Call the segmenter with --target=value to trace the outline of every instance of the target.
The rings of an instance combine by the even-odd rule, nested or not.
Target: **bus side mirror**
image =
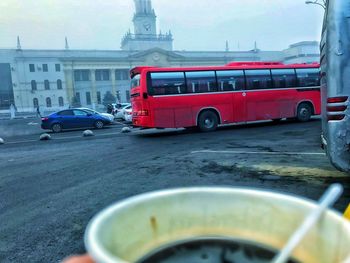
[[[146,99],[148,98],[148,94],[147,93],[143,93],[143,98]]]

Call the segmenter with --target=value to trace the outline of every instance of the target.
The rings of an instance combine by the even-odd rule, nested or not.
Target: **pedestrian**
[[[15,112],[16,114],[15,107],[12,103],[10,106],[10,118],[13,119],[15,118]]]
[[[107,113],[111,114],[113,110],[113,106],[110,104],[108,104],[107,107]]]
[[[41,107],[37,106],[36,111],[36,116],[41,118],[41,115],[40,108]]]

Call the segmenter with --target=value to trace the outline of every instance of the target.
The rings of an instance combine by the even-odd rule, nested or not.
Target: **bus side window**
[[[213,71],[190,71],[192,72],[187,72],[185,73],[187,82],[187,92],[192,93],[201,93],[214,92],[218,90],[216,81],[215,72]]]
[[[150,95],[166,95],[177,94],[186,93],[185,81],[184,74],[183,72],[160,72],[158,73],[152,73],[150,74],[151,78],[151,86],[149,90]]]
[[[271,89],[272,87],[272,82],[271,77],[270,70],[245,70],[247,85],[247,90],[266,89]]]
[[[296,69],[298,87],[308,87],[319,86],[320,84],[320,70],[317,68],[307,68],[303,69]]]
[[[295,87],[296,85],[296,77],[294,69],[273,69],[271,70],[272,74],[273,86],[275,88],[288,88]]]
[[[244,90],[245,88],[245,83],[244,74],[243,70],[229,70],[225,71],[216,71],[219,87],[218,91],[227,91]]]

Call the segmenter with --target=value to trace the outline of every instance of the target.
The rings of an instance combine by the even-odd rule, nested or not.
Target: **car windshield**
[[[350,31],[348,0],[190,0],[0,0],[0,263],[35,262],[53,262],[72,263],[70,256],[85,255],[86,262],[115,262],[111,255],[121,258],[120,262],[148,262],[143,257],[163,249],[171,256],[158,262],[261,262],[272,262],[272,258],[316,204],[305,200],[317,201],[333,182],[344,186],[344,193],[332,207],[343,215],[350,202],[350,177],[329,162],[327,152],[339,157],[349,155],[350,132],[340,132],[350,127],[350,94],[330,95],[329,89],[341,90],[340,84],[350,80],[347,75]],[[289,262],[343,262],[350,247],[350,229],[339,214],[323,216],[298,246]],[[329,26],[322,45],[324,55],[319,55],[325,4],[330,6],[324,23]],[[343,143],[341,147],[330,148],[325,133],[332,134],[334,141]],[[156,191],[156,195],[134,197]],[[328,64],[333,66],[329,73],[326,69]],[[263,248],[274,249],[265,254]],[[114,205],[128,199],[126,204]],[[312,258],[317,251],[319,259]],[[325,65],[320,66],[321,56]]]

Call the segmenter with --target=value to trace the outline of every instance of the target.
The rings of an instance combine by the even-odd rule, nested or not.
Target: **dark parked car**
[[[87,128],[94,127],[100,129],[107,125],[111,124],[111,120],[106,117],[101,115],[97,113],[94,113],[80,109],[69,109],[67,110],[60,111],[52,114],[47,117],[43,117],[41,125],[42,129],[50,129],[54,132],[60,132],[65,129],[70,129]]]

